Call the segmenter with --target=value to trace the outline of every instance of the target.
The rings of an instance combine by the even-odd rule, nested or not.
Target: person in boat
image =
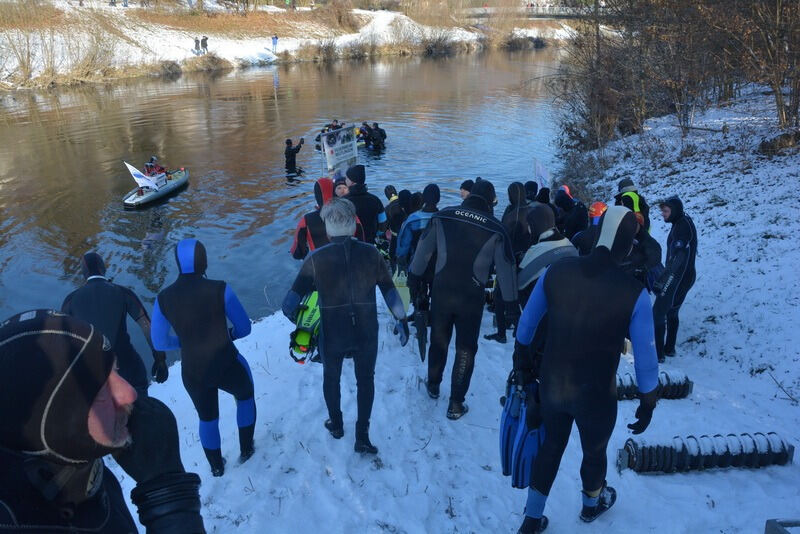
[[[158,164],[158,159],[154,154],[144,166],[145,170],[145,175],[150,176],[157,176],[161,174],[166,172],[166,169]]]

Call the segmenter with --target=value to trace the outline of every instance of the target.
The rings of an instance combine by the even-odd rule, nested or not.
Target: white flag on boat
[[[536,158],[534,158],[534,178],[538,183],[540,187],[551,187],[551,177],[549,172],[547,168]]]
[[[133,178],[140,187],[147,187],[156,190],[160,189],[150,178],[146,176],[140,171],[133,166],[124,161],[124,163],[129,171]]]

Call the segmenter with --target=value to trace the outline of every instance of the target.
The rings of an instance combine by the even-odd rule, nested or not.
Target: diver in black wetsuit
[[[519,316],[517,297],[516,266],[510,240],[504,228],[493,215],[492,207],[496,201],[494,187],[486,179],[475,183],[468,198],[458,207],[446,208],[433,215],[426,231],[420,239],[409,270],[408,287],[414,300],[424,284],[423,277],[435,252],[436,258],[430,316],[431,332],[428,365],[427,393],[433,398],[438,398],[453,327],[456,331],[456,359],[453,367],[448,418],[457,419],[467,413],[468,407],[464,402],[472,375],[485,299],[484,293],[493,265],[496,270],[498,282],[507,305],[507,319],[514,323]]]
[[[685,214],[682,201],[675,195],[659,204],[664,220],[672,225],[668,237],[664,272],[653,285],[653,291],[656,295],[653,311],[655,327],[656,348],[660,362],[664,360],[664,356],[674,356],[679,320],[679,311],[696,278],[695,261],[698,245],[696,228],[691,218]]]
[[[527,218],[530,207],[527,198],[527,193],[523,184],[519,182],[513,182],[508,186],[509,204],[504,213],[501,221],[511,241],[512,248],[517,268],[522,258],[532,244],[531,233]],[[500,286],[498,285],[494,291],[494,297],[497,333],[485,335],[484,338],[502,343],[507,343],[506,332],[508,326],[505,317],[505,307]]]
[[[355,208],[349,200],[333,199],[323,207],[321,214],[331,243],[317,250],[306,259],[282,305],[282,311],[292,322],[296,321],[299,306],[303,297],[318,290],[321,319],[319,347],[323,365],[323,391],[329,415],[325,426],[334,438],[340,439],[344,433],[340,386],[343,359],[353,357],[357,387],[358,414],[354,450],[360,453],[376,454],[378,450],[370,441],[369,430],[374,394],[374,376],[378,347],[378,326],[375,287],[380,289],[391,312],[401,323],[401,345],[407,344],[409,332],[403,303],[393,283],[385,262],[376,248],[352,238],[356,223]]]
[[[84,320],[98,328],[107,338],[117,356],[118,373],[141,395],[147,395],[148,379],[143,361],[132,345],[127,330],[126,317],[130,316],[140,327],[151,347],[154,361],[151,372],[156,382],[162,383],[168,379],[168,369],[164,352],[153,349],[150,337],[150,319],[138,297],[129,289],[111,282],[105,277],[106,267],[101,257],[96,252],[89,252],[82,257],[81,269],[86,281],[85,285],[66,296],[61,308],[62,312]]]
[[[285,166],[287,174],[297,174],[298,170],[296,162],[296,156],[304,144],[304,138],[300,138],[299,142],[297,146],[293,146],[293,143],[291,139],[285,139],[286,148],[284,153],[285,157]]]
[[[616,372],[624,339],[629,335],[634,347],[636,376],[641,398],[636,414],[637,421],[629,426],[636,434],[643,432],[649,424],[656,403],[658,366],[653,342],[652,313],[648,293],[640,284],[621,270],[619,264],[629,252],[639,225],[634,214],[622,207],[612,207],[603,215],[599,239],[593,252],[588,256],[562,259],[550,267],[539,279],[521,317],[516,340],[522,345],[530,345],[542,317],[547,313],[546,345],[540,371],[541,414],[545,429],[545,438],[534,462],[524,522],[519,532],[524,534],[542,532],[547,522],[543,512],[574,422],[579,428],[583,457],[580,473],[583,485],[582,521],[591,521],[613,505],[617,493],[605,483],[607,464],[606,449],[617,417]],[[602,313],[594,313],[595,303],[603,303]]]
[[[118,465],[137,483],[130,496],[148,533],[171,534],[200,534],[205,532],[200,511],[199,476],[185,471],[180,458],[177,425],[171,411],[160,401],[146,396],[137,399],[136,391],[114,370],[116,355],[100,330],[85,321],[50,310],[31,310],[11,317],[0,324],[0,526],[1,532],[132,534],[138,532],[116,476],[104,465],[103,457],[113,453]]]
[[[562,185],[556,193],[554,200],[554,204],[559,210],[556,219],[558,229],[564,236],[571,240],[575,234],[588,228],[589,224],[588,210],[582,202],[574,198],[570,192],[568,186]]]
[[[370,132],[370,145],[373,150],[380,150],[385,149],[385,141],[387,137],[386,133],[384,129],[380,128],[378,122],[373,122]]]
[[[200,421],[200,439],[214,476],[222,476],[224,469],[219,428],[218,389],[233,394],[237,402],[237,424],[239,428],[240,462],[246,461],[254,452],[253,438],[256,416],[253,379],[248,364],[232,341],[247,336],[251,330],[250,320],[231,287],[222,281],[210,280],[205,277],[207,262],[206,250],[202,243],[194,239],[184,239],[176,245],[176,259],[180,272],[178,279],[160,292],[154,304],[152,331],[153,345],[160,350],[181,350],[182,372],[183,383],[198,413]],[[234,326],[229,329],[227,323],[228,318]],[[169,335],[171,327],[178,336]]]

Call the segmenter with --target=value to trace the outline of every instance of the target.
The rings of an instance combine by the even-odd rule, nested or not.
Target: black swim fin
[[[421,360],[423,362],[425,361],[427,346],[428,320],[427,311],[416,311],[414,314],[414,325],[416,329],[416,335],[418,344],[418,348]]]

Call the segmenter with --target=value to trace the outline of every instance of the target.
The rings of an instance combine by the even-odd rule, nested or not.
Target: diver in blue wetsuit
[[[592,521],[613,505],[617,493],[605,483],[607,465],[606,448],[616,422],[617,404],[615,375],[624,338],[629,335],[634,347],[635,368],[640,395],[640,404],[636,412],[637,421],[627,426],[637,434],[643,432],[649,424],[656,404],[658,364],[656,357],[651,305],[647,292],[641,284],[622,270],[619,266],[630,250],[639,226],[634,213],[620,205],[608,209],[601,219],[600,234],[595,248],[589,256],[566,258],[552,265],[539,279],[520,319],[516,340],[523,345],[530,344],[542,317],[547,313],[547,340],[541,365],[539,394],[545,437],[533,463],[525,520],[519,531],[523,534],[541,532],[548,525],[543,513],[546,500],[558,471],[562,455],[568,442],[573,422],[577,424],[580,434],[583,457],[580,473],[583,485],[583,507],[580,516],[583,521]],[[602,313],[594,313],[597,305],[602,305]]]
[[[194,239],[184,239],[176,245],[176,258],[180,272],[178,279],[158,294],[154,307],[151,334],[154,347],[158,350],[181,350],[183,383],[198,413],[200,421],[200,439],[214,476],[221,476],[224,472],[219,425],[218,390],[226,391],[236,397],[240,447],[240,462],[246,461],[254,452],[253,438],[256,416],[253,381],[248,363],[235,347],[233,340],[247,336],[251,330],[251,324],[247,314],[231,288],[224,281],[210,280],[205,277],[207,262],[206,251],[202,243]],[[170,335],[171,327],[178,336]],[[228,328],[228,319],[234,325]]]

